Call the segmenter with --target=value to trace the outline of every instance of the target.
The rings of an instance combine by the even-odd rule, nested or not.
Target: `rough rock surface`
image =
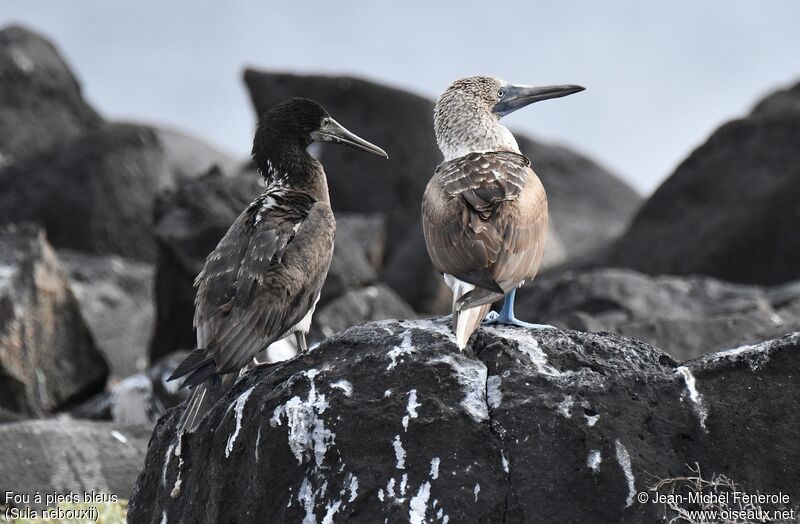
[[[444,298],[441,281],[437,279],[428,258],[419,224],[420,204],[425,187],[442,157],[436,145],[432,122],[433,101],[406,92],[356,78],[285,74],[247,70],[245,80],[257,112],[262,112],[288,96],[303,96],[319,100],[344,126],[386,149],[391,161],[334,146],[321,148],[320,157],[327,171],[333,209],[337,212],[385,213],[387,226],[386,267],[381,277],[419,312],[442,312],[448,308],[449,298]],[[551,202],[551,227],[545,264],[551,266],[600,247],[620,234],[641,199],[633,189],[594,162],[563,147],[542,144],[517,134],[521,150],[532,158],[533,165],[544,184]]]
[[[150,432],[147,428],[121,426],[116,424],[76,420],[64,416],[54,419],[18,422],[0,425],[0,463],[0,488],[20,494],[33,494],[37,491],[42,494],[56,492],[60,494],[77,493],[81,495],[91,490],[108,495],[115,494],[121,499],[127,499],[142,463]]]
[[[779,337],[787,333],[800,331],[800,283],[764,289],[759,287],[725,283],[708,277],[653,277],[628,270],[601,269],[560,272],[538,278],[518,292],[516,314],[524,320],[585,331],[610,331],[647,342],[665,350],[677,359],[684,360],[712,352]]]
[[[643,343],[614,335],[547,330],[530,333],[514,328],[482,328],[468,351],[456,350],[446,319],[401,322],[385,321],[352,328],[298,358],[250,372],[211,410],[196,432],[178,439],[174,430],[181,410],[172,410],[157,425],[131,499],[129,517],[132,522],[159,522],[176,518],[194,522],[245,521],[265,515],[279,522],[648,522],[662,519],[663,505],[637,503],[637,493],[664,479],[685,473],[685,464],[698,463],[704,471],[725,473],[748,492],[787,493],[796,502],[800,496],[800,471],[793,467],[800,458],[797,410],[800,334],[680,364],[664,353]]]
[[[142,262],[113,255],[99,255],[83,253],[71,250],[58,250],[58,256],[69,278],[69,283],[79,303],[82,315],[89,327],[96,345],[109,364],[112,379],[120,379],[145,369],[148,362],[147,347],[152,334],[155,313],[153,288],[155,272],[152,265]]]
[[[82,98],[80,86],[64,61],[51,43],[33,32],[19,26],[8,26],[0,30],[0,168],[74,137],[100,124],[102,119]]]
[[[800,150],[797,146],[800,127],[800,83],[793,87],[767,97],[747,117],[727,123],[714,132],[707,142],[695,150],[657,190],[637,214],[629,229],[605,259],[597,261],[599,265],[625,267],[652,274],[704,274],[732,282],[758,284],[777,284],[800,278],[800,242],[795,230],[800,217],[797,198],[800,193]]]
[[[174,182],[156,133],[146,127],[117,124],[106,124],[27,160],[7,167],[0,172],[0,222],[37,222],[45,227],[49,239],[54,246],[96,253],[115,253],[126,257],[152,261],[155,257],[152,220],[156,193]]]
[[[0,407],[23,414],[43,415],[103,389],[108,371],[107,365],[95,347],[90,332],[81,315],[78,303],[68,284],[67,278],[45,236],[37,227],[29,225],[0,229]]]

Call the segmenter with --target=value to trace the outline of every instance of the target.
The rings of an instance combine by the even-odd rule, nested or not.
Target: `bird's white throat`
[[[437,115],[435,122],[435,127],[438,146],[444,157],[444,161],[449,161],[474,152],[501,151],[508,151],[520,153],[519,147],[511,131],[500,123],[497,118],[490,114],[449,112],[447,115]]]

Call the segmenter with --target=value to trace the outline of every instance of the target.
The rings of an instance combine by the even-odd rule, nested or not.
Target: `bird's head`
[[[282,163],[301,154],[307,155],[306,150],[312,142],[317,141],[344,145],[388,158],[386,152],[377,146],[359,137],[345,128],[330,116],[323,106],[313,100],[302,98],[291,98],[277,104],[263,114],[259,120],[254,139],[252,153],[256,165],[267,178],[271,170],[277,170]]]
[[[437,142],[447,161],[475,151],[508,150],[518,152],[517,143],[510,131],[500,124],[499,120],[510,113],[537,101],[566,96],[584,90],[580,85],[561,85],[538,87],[510,84],[498,78],[489,76],[473,76],[457,80],[450,85],[437,101],[434,112],[434,120]]]

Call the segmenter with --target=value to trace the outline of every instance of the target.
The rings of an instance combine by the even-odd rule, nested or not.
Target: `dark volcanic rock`
[[[158,206],[156,232],[159,248],[156,291],[157,303],[157,322],[150,352],[151,358],[155,359],[177,349],[190,349],[195,347],[195,338],[192,327],[195,291],[192,284],[207,257],[242,210],[263,191],[259,176],[253,171],[227,177],[214,170],[199,179],[181,181],[177,191],[163,195]],[[336,244],[333,260],[322,292],[319,307],[348,292],[373,284],[377,279],[377,273],[371,261],[380,256],[384,238],[379,218],[372,216],[358,217],[351,214],[337,224]],[[363,321],[377,318],[368,316],[359,320]]]
[[[0,168],[74,137],[100,124],[102,119],[82,98],[80,86],[53,45],[39,35],[19,26],[8,26],[0,30]]]
[[[627,270],[602,269],[559,273],[540,277],[519,292],[515,312],[524,320],[587,331],[609,331],[639,339],[664,349],[676,358],[686,360],[706,353],[758,342],[800,330],[800,286],[794,284],[766,290],[759,287],[731,284],[704,277],[653,277]]]
[[[0,441],[4,443],[0,448],[0,486],[19,494],[30,494],[33,503],[33,494],[38,492],[42,495],[55,492],[61,494],[76,493],[80,495],[91,490],[107,495],[114,494],[120,499],[127,499],[130,493],[144,456],[150,431],[146,428],[124,427],[116,424],[75,420],[64,416],[56,419],[18,422],[0,425]],[[44,506],[31,503],[30,506]]]
[[[159,423],[149,446],[145,467],[133,491],[128,518],[134,523],[176,518],[194,522],[247,521],[266,515],[275,522],[577,522],[650,522],[662,519],[664,506],[637,503],[637,492],[685,472],[685,464],[698,463],[703,471],[725,473],[749,493],[788,493],[794,506],[800,496],[800,473],[792,465],[800,461],[795,403],[800,352],[800,335],[678,365],[673,359],[649,345],[614,335],[552,330],[530,333],[512,328],[483,328],[468,351],[458,352],[445,319],[406,322],[386,321],[352,328],[298,358],[250,372],[212,410],[195,433],[176,438],[175,428],[181,410],[172,410]]]
[[[347,211],[384,213],[387,221],[387,265],[381,277],[419,312],[444,312],[450,307],[440,279],[436,279],[426,251],[419,221],[421,200],[425,187],[442,157],[436,145],[432,120],[433,102],[400,90],[349,77],[304,76],[247,70],[245,80],[257,112],[262,112],[281,100],[291,96],[304,96],[320,101],[336,119],[351,130],[385,148],[390,157],[389,161],[336,146],[322,146],[320,157],[328,175],[332,205],[335,212]],[[640,202],[640,195],[615,176],[585,157],[562,147],[542,144],[517,134],[521,150],[532,159],[533,165],[547,190],[551,209],[551,230],[546,251],[545,268],[599,248],[620,234]]]
[[[68,284],[67,278],[53,251],[38,228],[29,225],[18,227],[12,226],[0,231],[0,407],[20,413],[41,415],[55,411],[69,403],[102,390],[105,384],[108,368],[102,356],[95,348],[90,332],[81,316],[79,305]]]
[[[152,220],[156,193],[174,182],[156,134],[151,129],[139,126],[108,124],[23,162],[9,166],[0,171],[0,222],[36,222],[44,226],[54,246],[96,253],[112,253],[143,260],[153,260],[155,256]]]
[[[704,274],[732,282],[766,284],[776,284],[800,278],[800,243],[795,229],[800,217],[797,198],[800,193],[800,149],[797,144],[800,133],[800,84],[772,95],[760,103],[749,116],[723,125],[704,144],[694,151],[658,189],[637,214],[630,228],[600,264],[625,267],[653,274]]]
[[[400,298],[392,289],[383,284],[379,284],[358,289],[352,290],[322,306],[314,315],[311,335],[313,339],[320,340],[358,324],[368,321],[374,321],[394,318],[413,319],[416,315],[407,303]]]
[[[68,275],[71,288],[78,300],[82,314],[91,331],[97,348],[101,351],[109,365],[112,377],[118,379],[126,377],[144,369],[148,361],[147,347],[152,335],[155,314],[153,289],[155,272],[152,265],[114,255],[97,255],[68,250],[59,250],[58,256]]]

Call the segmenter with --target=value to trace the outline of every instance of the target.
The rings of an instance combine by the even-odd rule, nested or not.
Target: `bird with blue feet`
[[[434,110],[435,136],[444,158],[426,187],[422,204],[422,221],[427,250],[434,266],[441,273],[453,293],[452,324],[458,347],[463,350],[481,322],[507,324],[532,329],[550,327],[519,321],[514,315],[514,301],[517,288],[536,276],[542,261],[548,224],[548,205],[544,188],[531,167],[531,161],[522,155],[513,134],[500,122],[501,118],[534,102],[570,95],[585,90],[579,85],[556,85],[539,87],[511,84],[491,76],[474,76],[460,79],[451,84],[438,100]],[[486,318],[492,303],[504,299],[502,311]]]
[[[309,99],[293,98],[276,105],[260,117],[253,142],[252,155],[254,163],[264,180],[265,189],[239,216],[207,259],[195,282],[196,291],[194,320],[197,348],[177,367],[170,380],[185,377],[183,386],[194,388],[179,422],[179,432],[194,431],[206,413],[261,351],[282,338],[294,335],[301,351],[306,350],[306,334],[332,259],[336,226],[330,202],[325,172],[322,165],[306,151],[313,141],[344,145],[388,158],[382,149],[353,134],[333,119],[321,105]]]

